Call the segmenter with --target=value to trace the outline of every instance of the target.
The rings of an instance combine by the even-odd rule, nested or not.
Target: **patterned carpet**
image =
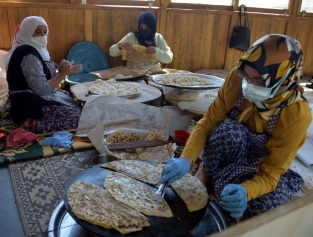
[[[47,236],[49,219],[54,210],[61,200],[65,186],[71,178],[87,168],[91,167],[91,158],[99,153],[95,150],[89,150],[91,151],[79,152],[55,156],[48,159],[45,158],[31,161],[9,164],[9,170],[16,203],[17,205],[24,232],[25,236],[30,237],[36,237]]]
[[[89,150],[91,151],[77,152],[70,154],[65,154],[51,157],[47,159],[39,159],[25,162],[9,163],[9,171],[15,198],[23,228],[25,236],[30,237],[40,237],[47,236],[48,232],[48,226],[51,215],[61,200],[63,195],[64,189],[69,180],[82,171],[92,166],[91,162],[91,158],[99,153],[95,150]],[[198,159],[192,167],[190,173],[194,175],[200,163],[200,159]],[[179,155],[183,147],[179,147],[175,155]]]

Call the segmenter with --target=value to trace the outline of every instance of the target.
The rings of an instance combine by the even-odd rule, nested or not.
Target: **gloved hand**
[[[163,169],[160,180],[159,179],[158,184],[164,183],[167,180],[171,183],[183,177],[190,169],[190,165],[185,159],[181,158],[170,158]]]
[[[223,209],[231,213],[230,216],[234,218],[238,218],[242,217],[244,212],[247,208],[247,195],[245,190],[243,186],[236,184],[227,184],[222,191],[221,196],[221,200],[220,204]]]

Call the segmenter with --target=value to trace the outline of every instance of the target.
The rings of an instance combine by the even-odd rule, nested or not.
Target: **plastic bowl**
[[[189,138],[190,134],[188,132],[181,130],[177,130],[173,133],[175,133],[175,137],[176,139],[181,141],[181,142],[184,147],[186,143]]]
[[[95,156],[92,159],[92,164],[95,165],[102,164],[113,161],[118,160],[113,156],[105,154],[100,154]]]
[[[187,130],[191,120],[194,116],[194,115],[186,111],[184,111],[177,107],[178,106],[170,105],[172,106],[167,106],[161,107],[167,109],[172,109],[172,117],[170,129],[170,135],[173,137],[175,137],[174,131],[177,130]]]
[[[66,76],[65,81],[71,86],[81,83],[94,81],[100,77],[94,74],[76,74],[74,75]]]

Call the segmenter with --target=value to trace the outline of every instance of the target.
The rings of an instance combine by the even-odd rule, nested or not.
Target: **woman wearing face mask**
[[[162,35],[156,32],[156,18],[151,12],[145,12],[140,15],[138,22],[138,30],[134,32],[129,33],[122,39],[118,43],[111,46],[109,51],[110,55],[114,57],[121,56],[121,49],[131,50],[133,45],[141,45],[146,47],[146,54],[156,54],[156,61],[128,61],[126,66],[131,69],[148,69],[156,71],[162,70],[159,62],[166,64],[171,63],[173,58],[173,54],[167,44]]]
[[[66,75],[77,73],[82,70],[82,65],[71,65],[74,64],[63,59],[58,67],[52,60],[47,49],[47,38],[49,31],[48,26],[42,17],[32,16],[25,18],[15,31],[13,46],[8,53],[6,61],[7,77],[9,88],[9,95],[10,109],[14,122],[29,130],[38,133],[42,133],[77,128],[81,112],[81,107],[73,100],[68,92],[63,90],[58,90],[58,84],[64,79]]]
[[[303,65],[303,56],[300,43],[291,37],[283,35],[267,35],[252,44],[246,54],[239,60],[237,65],[230,73],[218,93],[217,97],[194,129],[184,149],[180,158],[170,158],[163,171],[160,183],[168,180],[172,182],[184,176],[190,168],[190,164],[196,160],[199,154],[203,148],[202,164],[195,175],[205,184],[209,181],[214,185],[215,193],[221,207],[228,212],[233,218],[251,217],[283,204],[291,200],[293,194],[303,186],[304,182],[300,175],[289,168],[297,152],[306,140],[306,131],[313,119],[307,101],[303,96],[303,89],[298,86]]]

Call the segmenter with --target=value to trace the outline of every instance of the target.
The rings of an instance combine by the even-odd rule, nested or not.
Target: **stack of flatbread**
[[[171,144],[166,144],[166,145],[155,147],[142,148],[132,149],[126,149],[114,150],[111,152],[121,160],[135,160],[133,159],[148,160],[158,162],[166,162],[171,156],[173,152]],[[150,141],[159,140],[166,141],[165,134],[155,131],[156,132],[151,132],[142,138],[139,134],[133,133],[127,133],[119,130],[109,134],[108,133],[106,140],[107,144],[117,143],[124,142],[132,142],[141,140],[146,141]]]
[[[161,175],[164,165],[160,164],[159,164],[155,166],[150,164],[146,162],[134,160],[118,160],[120,161],[116,161],[110,162],[100,165],[100,167],[114,170],[124,174],[133,178],[154,186],[157,186],[157,183],[161,176]]]
[[[104,184],[105,188],[108,190],[115,199],[123,203],[125,203],[144,214],[151,216],[166,217],[173,217],[173,214],[169,206],[166,201],[162,198],[157,201],[153,201],[153,191],[140,182],[132,178],[121,173],[115,172],[110,172],[106,177]]]
[[[156,55],[154,54],[147,54],[146,52],[146,48],[145,46],[137,45],[133,45],[131,50],[127,50],[123,49],[121,50],[122,58],[123,60],[134,61],[156,61]]]
[[[137,149],[139,159],[143,160],[147,160],[159,162],[167,162],[167,161],[170,157],[170,156],[173,152],[172,148],[170,144],[166,144],[166,145],[155,147],[150,147],[141,149]],[[159,140],[166,141],[165,135],[163,133],[159,132],[151,132],[143,138],[143,141],[152,141]]]
[[[184,177],[176,181],[170,185],[173,189],[185,203],[189,212],[191,212],[199,210],[206,206],[208,199],[208,195],[207,190],[199,179],[187,173]],[[101,167],[115,170],[133,178],[155,186],[160,178],[164,165],[159,164],[155,166],[142,161],[136,161],[126,160],[124,161],[117,161],[109,162],[105,164],[101,165]]]
[[[83,181],[75,181],[68,190],[67,196],[69,205],[72,211],[77,217],[93,224],[101,226],[107,229],[115,229],[124,234],[142,230],[142,228],[150,225],[148,220],[145,215],[169,218],[174,216],[166,200],[162,198],[157,201],[153,201],[153,194],[152,190],[145,186],[140,180],[149,184],[155,185],[160,178],[163,165],[151,165],[144,161],[124,160],[110,162],[100,166],[102,167],[116,170],[117,172],[112,171],[107,174],[103,183],[105,189]],[[188,174],[182,178],[172,183],[171,186],[174,190],[185,203],[189,212],[200,210],[206,206],[208,199],[208,195],[206,189],[198,179]]]
[[[144,227],[150,225],[147,218],[138,211],[137,211],[126,204],[118,201],[106,190],[90,183],[79,181],[75,181],[68,190],[67,197],[68,195],[68,202],[73,213],[79,218],[95,225],[101,226],[107,229],[117,229],[120,233],[125,234],[140,230]]]
[[[108,144],[126,142],[130,142],[139,141],[141,137],[139,134],[135,133],[127,133],[120,130],[118,130],[106,136],[106,143]],[[122,149],[118,150],[115,150],[111,152],[117,157],[122,160],[129,159],[138,159],[138,154],[136,153],[136,149]]]

